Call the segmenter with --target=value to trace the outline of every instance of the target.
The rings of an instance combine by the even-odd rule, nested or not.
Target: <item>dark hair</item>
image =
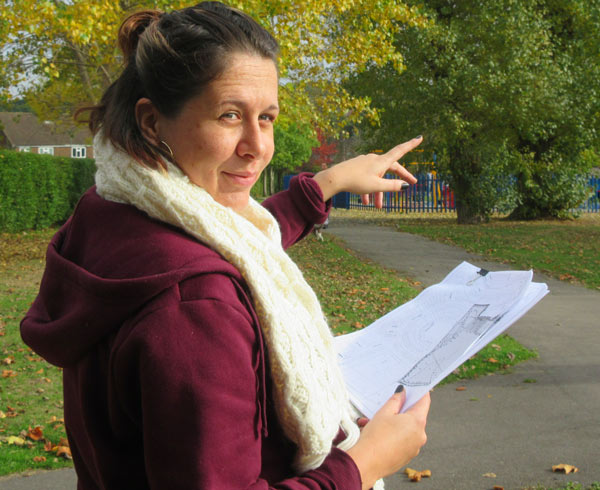
[[[90,111],[89,126],[94,135],[101,128],[112,142],[126,151],[140,162],[153,168],[165,165],[160,155],[168,156],[165,148],[159,148],[146,140],[139,129],[135,115],[135,105],[140,98],[146,97],[150,99],[159,112],[168,117],[177,115],[187,101],[198,94],[210,83],[223,73],[232,54],[245,53],[257,55],[277,61],[278,45],[275,39],[255,21],[243,12],[218,2],[201,2],[195,6],[167,13],[156,10],[143,10],[128,16],[119,28],[118,43],[124,57],[125,68],[118,79],[110,85],[104,94],[99,105],[81,109],[76,114],[76,118],[82,111]]]

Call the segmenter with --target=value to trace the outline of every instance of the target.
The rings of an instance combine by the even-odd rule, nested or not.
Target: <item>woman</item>
[[[158,488],[213,489],[264,488],[368,488],[409,461],[424,443],[428,397],[404,414],[398,414],[403,395],[395,394],[373,419],[358,429],[332,349],[331,337],[315,295],[282,249],[296,242],[327,217],[330,197],[342,189],[363,193],[395,189],[399,183],[379,178],[390,169],[412,183],[416,180],[395,161],[421,141],[417,138],[381,156],[369,155],[350,160],[313,176],[305,174],[293,180],[289,190],[266,200],[264,209],[249,198],[250,189],[273,155],[273,123],[278,115],[276,41],[248,16],[215,1],[169,14],[149,10],[131,15],[121,26],[118,39],[127,64],[120,78],[107,90],[99,106],[92,108],[90,125],[95,135],[96,185],[83,196],[72,216],[51,242],[39,295],[22,324],[22,338],[49,361],[64,368],[65,419],[80,489]]]

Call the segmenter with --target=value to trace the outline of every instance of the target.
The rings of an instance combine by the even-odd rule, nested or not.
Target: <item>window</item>
[[[37,153],[42,154],[54,155],[54,148],[50,146],[40,146]]]
[[[28,146],[22,146],[24,147],[19,147],[19,151],[22,152],[31,152],[31,148]]]
[[[84,146],[73,146],[71,149],[71,157],[74,158],[85,158],[86,156],[86,147]]]

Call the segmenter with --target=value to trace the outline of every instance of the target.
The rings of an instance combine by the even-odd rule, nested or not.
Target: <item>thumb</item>
[[[390,414],[398,414],[405,402],[406,398],[406,394],[402,385],[399,385],[396,390],[394,394],[382,407],[381,410],[382,412],[386,412]]]

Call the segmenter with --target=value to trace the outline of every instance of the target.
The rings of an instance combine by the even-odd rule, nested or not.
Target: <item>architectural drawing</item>
[[[423,357],[411,370],[397,381],[404,386],[427,386],[434,382],[446,369],[450,364],[462,354],[500,319],[500,315],[493,317],[485,316],[484,313],[489,305],[474,304],[466,313],[428,354]]]
[[[463,261],[441,283],[428,287],[415,298],[393,310],[362,330],[335,338],[338,361],[346,382],[351,401],[359,411],[371,418],[400,384],[405,386],[406,400],[402,410],[408,409],[445,377],[505,330],[549,292],[546,284],[532,282],[533,271],[486,271]]]

